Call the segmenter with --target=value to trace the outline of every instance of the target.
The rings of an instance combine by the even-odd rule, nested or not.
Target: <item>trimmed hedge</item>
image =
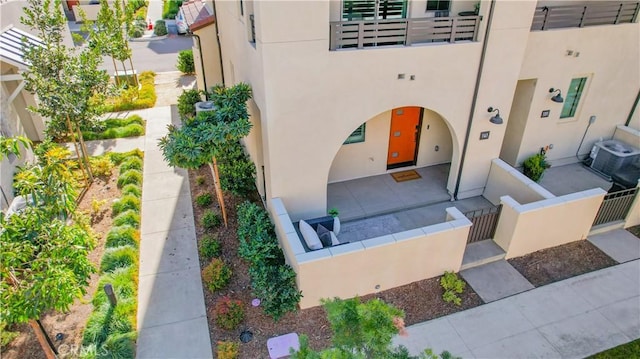
[[[239,242],[238,254],[250,263],[249,273],[251,278],[252,293],[256,297],[261,299],[261,305],[264,309],[265,313],[277,321],[287,312],[296,310],[302,294],[296,287],[294,270],[284,262],[284,256],[276,238],[273,226],[266,211],[262,207],[247,201],[237,206],[238,226],[237,234]]]

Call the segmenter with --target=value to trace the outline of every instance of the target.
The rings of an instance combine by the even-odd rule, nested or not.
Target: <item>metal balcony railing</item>
[[[330,50],[349,48],[358,48],[400,45],[409,46],[415,44],[439,42],[454,43],[458,41],[476,41],[480,22],[482,16],[459,16],[457,17],[444,17],[380,20],[342,21],[330,22]]]
[[[540,31],[553,29],[581,27],[618,24],[627,23],[633,23],[637,21],[640,6],[640,2],[636,1],[634,2],[589,2],[578,5],[554,6],[542,6],[536,8],[531,28],[531,31]]]

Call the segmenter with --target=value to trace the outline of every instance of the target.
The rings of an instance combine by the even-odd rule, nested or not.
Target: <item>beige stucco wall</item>
[[[220,54],[216,37],[215,27],[214,23],[193,32],[199,36],[202,44],[202,53],[198,46],[198,41],[194,36],[192,49],[194,58],[194,62],[196,70],[196,78],[198,89],[205,89],[204,79],[203,79],[200,56],[202,54],[202,61],[204,65],[204,78],[206,78],[206,88],[207,90],[217,84],[222,84],[222,71],[220,67]]]
[[[277,233],[287,261],[297,273],[297,286],[304,294],[299,307],[306,308],[320,305],[320,299],[334,297],[349,298],[359,295],[365,295],[440,275],[447,271],[459,272],[471,222],[463,214],[453,207],[447,209],[447,222],[394,234],[305,253],[281,198],[271,200],[272,205],[270,209]]]
[[[333,161],[329,174],[329,183],[374,175],[387,172],[387,160],[391,118],[391,109],[378,115],[366,122],[365,135],[365,141],[341,146]],[[451,162],[453,146],[450,132],[445,122],[437,113],[425,109],[423,113],[416,166],[420,167]],[[438,150],[434,149],[438,145]]]
[[[640,130],[638,130],[629,126],[618,125],[614,133],[613,138],[614,139],[621,141],[636,147],[640,147]]]
[[[96,21],[100,8],[100,4],[95,4],[81,3],[81,4],[73,6],[73,10],[74,16],[77,21],[82,21],[83,17],[82,16],[82,12],[84,12],[85,19],[89,21]]]
[[[519,171],[500,159],[494,159],[491,163],[491,167],[487,183],[484,191],[482,195],[495,205],[500,204],[502,196],[509,196],[521,204],[525,204],[555,197],[554,195],[530,179],[525,176]]]
[[[537,152],[540,148],[553,143],[553,149],[547,152],[547,158],[557,164],[577,161],[575,155],[583,135],[587,127],[590,115],[596,116],[596,122],[589,128],[579,152],[580,157],[587,155],[593,144],[601,138],[609,139],[613,136],[616,126],[625,123],[640,86],[640,23],[609,26],[600,26],[530,32],[527,41],[526,54],[521,68],[520,79],[537,78],[537,83],[526,124],[526,129],[519,149],[516,155],[518,166],[528,156]],[[565,98],[571,78],[589,76],[574,119],[559,119],[563,105],[550,101],[549,88],[560,88]],[[542,110],[550,110],[550,117],[540,118]],[[575,51],[572,56],[567,55],[568,50]],[[575,57],[577,51],[579,56]]]
[[[640,192],[640,188],[638,188],[636,194],[635,198],[628,213],[624,224],[624,228],[627,228],[635,226],[640,225],[640,194],[637,193]],[[638,186],[636,187],[640,187],[640,180]]]
[[[406,106],[419,106],[439,114],[447,125],[452,138],[450,175],[446,188],[451,192],[455,190],[471,108],[483,37],[477,43],[431,44],[408,47],[387,47],[352,50],[329,51],[329,21],[339,19],[340,1],[246,1],[244,16],[240,15],[239,4],[230,2],[217,3],[226,79],[249,82],[254,89],[256,106],[260,112],[267,198],[280,197],[286,201],[292,220],[326,214],[326,184],[330,182],[385,172],[383,164],[387,149],[383,121],[378,117],[394,108]],[[482,195],[489,175],[491,160],[499,157],[507,128],[518,79],[537,79],[530,111],[520,147],[515,147],[514,164],[544,145],[553,144],[555,148],[548,154],[557,166],[556,158],[571,159],[584,129],[584,120],[548,126],[560,109],[550,107],[552,115],[546,121],[536,121],[541,111],[551,106],[548,94],[548,87],[566,88],[574,74],[597,72],[588,85],[587,94],[580,112],[597,115],[598,121],[591,128],[581,152],[587,151],[594,137],[611,137],[614,131],[609,119],[628,115],[612,115],[620,108],[630,109],[633,100],[628,93],[633,84],[617,87],[617,83],[626,81],[619,74],[637,75],[637,51],[637,24],[536,32],[529,31],[536,2],[497,0],[495,6],[477,99],[471,118],[468,147],[459,185],[458,198]],[[367,136],[373,143],[343,145],[344,139],[363,122],[368,122]],[[499,108],[506,124],[494,125],[489,122],[488,106]],[[249,44],[247,32],[249,13],[255,14],[256,44]],[[611,67],[603,59],[606,53],[630,54]],[[482,7],[481,35],[485,32],[491,2],[484,1]],[[422,16],[423,2],[410,4],[411,16]],[[563,58],[567,46],[581,51],[580,58]],[[612,103],[605,94],[617,91],[626,93]],[[482,131],[490,131],[489,140],[479,140]],[[606,50],[590,43],[593,36]],[[604,37],[617,45],[604,44]],[[406,74],[405,80],[398,80],[398,74]],[[595,87],[600,97],[592,96]],[[607,85],[608,78],[616,79]],[[420,146],[426,150],[433,146]]]
[[[493,240],[506,252],[506,259],[522,256],[543,249],[557,246],[586,238],[606,192],[601,189],[594,189],[522,205],[508,196],[501,197],[502,210]]]

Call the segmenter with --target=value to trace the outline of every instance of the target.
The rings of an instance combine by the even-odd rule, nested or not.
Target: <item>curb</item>
[[[161,40],[167,39],[169,36],[169,34],[160,36],[150,35],[143,35],[142,37],[138,38],[129,38],[128,41],[131,42],[145,42]]]

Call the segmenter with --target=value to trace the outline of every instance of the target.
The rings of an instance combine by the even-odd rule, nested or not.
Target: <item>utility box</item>
[[[607,140],[605,141],[597,142],[592,149],[590,156],[592,159],[591,168],[608,176],[610,176],[615,172],[624,166],[632,163],[640,157],[640,149],[620,141],[614,140]]]

